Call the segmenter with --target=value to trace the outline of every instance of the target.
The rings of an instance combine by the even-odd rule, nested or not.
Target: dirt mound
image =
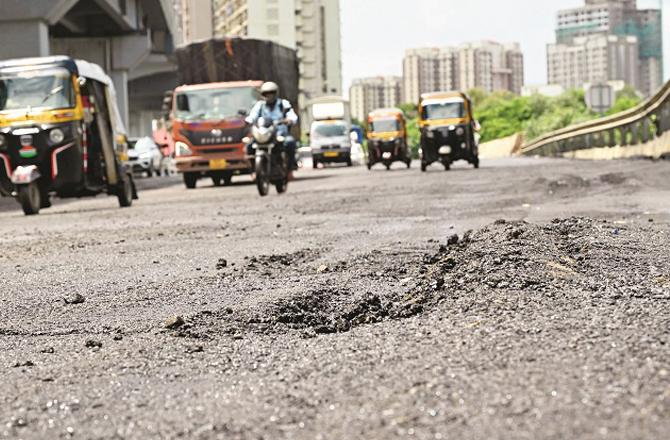
[[[513,309],[524,303],[550,301],[563,307],[578,308],[580,301],[598,299],[615,300],[623,296],[662,298],[669,297],[670,282],[666,277],[670,270],[670,263],[658,248],[644,249],[645,243],[668,243],[665,232],[633,226],[627,227],[587,218],[568,218],[541,225],[502,220],[463,237],[451,236],[433,253],[397,254],[387,251],[354,257],[348,262],[334,265],[327,273],[316,275],[311,263],[315,252],[307,250],[291,254],[251,258],[248,268],[273,268],[276,285],[283,285],[282,275],[302,279],[299,287],[270,301],[261,300],[256,308],[244,310],[227,309],[195,315],[180,331],[186,336],[201,337],[205,334],[284,333],[287,329],[301,331],[308,335],[346,332],[358,326],[393,319],[402,319],[429,312],[444,303],[449,303],[449,313],[484,308],[487,314]],[[276,269],[292,267],[292,275]],[[642,234],[653,234],[654,240],[643,239]],[[268,287],[268,281],[252,277],[256,281]]]
[[[568,218],[541,225],[501,220],[476,232],[469,232],[459,241],[452,238],[435,253],[424,255],[422,265],[403,293],[388,293],[382,288],[359,295],[334,287],[310,292],[280,301],[267,311],[272,322],[299,329],[310,328],[317,333],[344,332],[359,325],[409,317],[429,311],[444,301],[459,302],[461,311],[472,307],[499,308],[514,308],[517,301],[563,301],[568,298],[615,300],[622,297],[646,297],[662,299],[669,295],[670,281],[663,277],[670,265],[657,249],[642,249],[640,234],[655,234],[667,244],[667,238],[662,232],[636,227],[623,228],[607,222],[584,218]],[[565,306],[579,307],[579,301],[569,303]]]
[[[667,273],[670,265],[662,255],[661,248],[667,249],[668,237],[662,232],[633,226],[625,228],[607,222],[584,218],[569,218],[555,221],[545,226],[518,222],[500,221],[475,233],[468,234],[456,245],[443,247],[434,257],[434,263],[429,269],[423,282],[422,296],[431,286],[439,286],[439,299],[445,299],[468,295],[478,300],[496,299],[494,293],[504,292],[507,298],[541,296],[558,298],[569,295],[579,295],[594,298],[607,297],[616,299],[622,296],[662,296],[669,286],[667,279],[664,283],[662,274]],[[666,245],[659,248],[644,249],[644,243],[653,243],[649,239],[641,240],[641,234],[652,235]]]
[[[296,252],[283,254],[276,254],[256,256],[246,258],[247,261],[246,268],[250,270],[269,270],[290,267],[297,264],[301,264],[315,259],[320,253],[312,249],[304,249]]]

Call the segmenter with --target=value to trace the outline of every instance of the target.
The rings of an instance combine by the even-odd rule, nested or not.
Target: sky
[[[502,42],[520,42],[525,59],[526,84],[546,84],[546,45],[555,41],[555,28],[556,12],[560,9],[582,6],[585,0],[364,0],[340,0],[342,12],[343,78],[346,93],[353,78],[382,75],[402,75],[402,60],[405,49],[417,47],[457,45],[468,41],[491,40]],[[639,7],[657,7],[663,1],[666,11],[664,30],[670,35],[670,0],[642,0],[638,0]],[[670,44],[665,44],[666,72],[670,72]]]

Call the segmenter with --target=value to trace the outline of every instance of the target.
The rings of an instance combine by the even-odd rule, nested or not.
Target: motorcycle
[[[251,132],[253,140],[253,149],[255,152],[255,166],[256,182],[259,194],[262,196],[267,196],[270,189],[270,185],[274,185],[279,194],[286,192],[288,184],[288,157],[287,153],[283,147],[285,141],[285,137],[277,133],[278,129],[279,121],[271,121],[261,117],[253,126]]]

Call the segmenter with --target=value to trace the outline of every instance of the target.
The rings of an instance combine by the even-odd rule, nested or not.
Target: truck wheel
[[[314,159],[313,160],[313,169],[318,169],[318,164],[319,164],[318,160]]]
[[[232,174],[227,174],[223,176],[223,185],[226,186],[230,186],[232,183],[232,178],[233,178]]]
[[[222,184],[222,177],[220,176],[213,176],[211,178],[215,187],[220,187]]]
[[[126,175],[122,177],[122,181],[118,185],[117,196],[119,203],[120,207],[129,207],[132,205],[133,195],[133,184],[130,176]]]
[[[184,183],[187,189],[195,189],[197,184],[198,179],[198,175],[194,173],[184,173],[183,176]]]
[[[41,206],[41,196],[39,187],[36,181],[26,185],[21,185],[17,187],[18,196],[18,200],[23,210],[24,214],[29,216],[38,214]]]

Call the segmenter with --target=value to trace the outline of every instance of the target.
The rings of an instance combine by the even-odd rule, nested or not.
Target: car
[[[149,136],[135,139],[129,139],[129,148],[128,155],[130,164],[134,173],[146,173],[148,177],[152,177],[154,174],[161,175],[163,170],[163,156],[157,144]]]

